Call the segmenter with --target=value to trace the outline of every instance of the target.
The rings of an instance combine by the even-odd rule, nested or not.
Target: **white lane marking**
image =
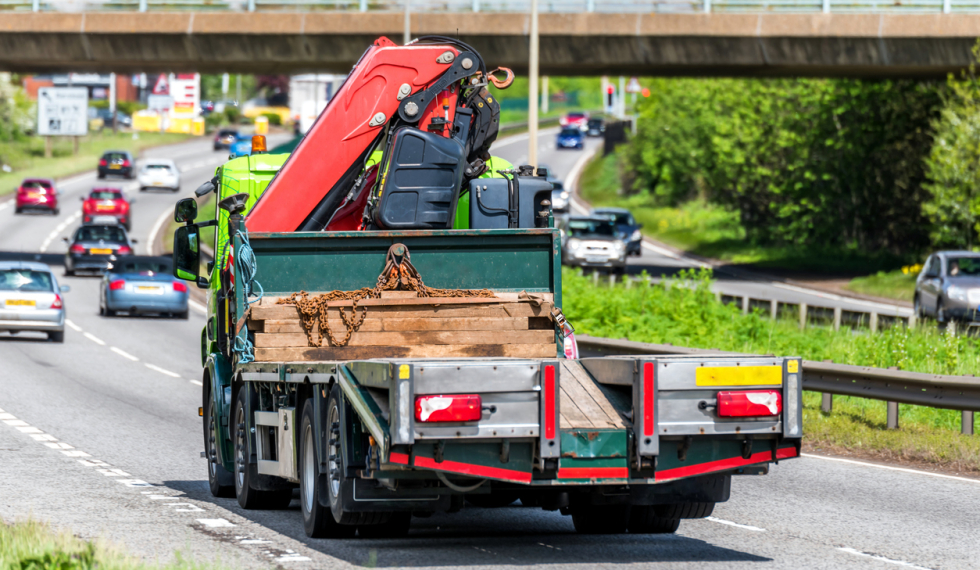
[[[529,137],[529,133],[523,133],[503,138],[497,141],[496,140],[493,146],[493,151],[504,146],[508,146],[519,142],[526,141]],[[544,135],[549,135],[557,132],[560,128],[556,127],[549,127],[538,131],[539,136]]]
[[[180,375],[160,367],[152,364],[146,363],[145,366],[150,369],[175,378],[180,378]]]
[[[705,520],[721,524],[735,527],[740,528],[746,530],[757,532],[766,532],[766,529],[748,525],[745,525],[722,519],[714,517],[705,517]]]
[[[84,451],[77,450],[61,450],[62,453],[69,457],[92,457]]]
[[[106,476],[113,477],[123,476],[126,477],[130,477],[131,475],[120,469],[111,468],[107,469],[103,468],[96,471]]]
[[[239,541],[239,544],[267,544],[272,542],[273,541],[254,539],[245,539]]]
[[[62,233],[68,226],[80,218],[82,214],[81,211],[76,211],[74,214],[65,219],[62,223],[57,226],[55,230],[50,233],[43,242],[39,251],[42,253],[46,252],[52,241],[57,238],[58,234]]]
[[[153,485],[142,480],[136,479],[115,479],[115,481],[129,487],[152,487]]]
[[[84,466],[89,467],[109,467],[109,464],[103,461],[95,459],[81,459],[77,461]]]
[[[78,332],[82,332],[82,328],[77,325],[72,321],[70,319],[66,319],[65,324],[67,325],[75,331]]]
[[[197,521],[205,526],[214,528],[217,527],[230,527],[237,526],[232,523],[222,518],[216,519],[197,519]]]
[[[11,200],[1,203],[0,204],[0,211],[10,206],[13,201]]]
[[[898,306],[872,302],[819,291],[787,284],[783,283],[773,282],[771,285],[778,288],[794,291],[832,300],[881,309],[893,310],[901,314],[912,315],[912,309]]]
[[[25,422],[25,421],[17,419],[9,419],[4,421],[4,423],[12,427],[22,427],[30,425]]]
[[[102,346],[105,346],[106,344],[104,341],[87,332],[84,332],[83,335],[84,336],[90,340]]]
[[[54,441],[58,440],[52,436],[48,434],[32,434],[31,437],[36,441],[47,442]]]
[[[851,554],[864,557],[891,564],[917,570],[933,570],[933,569],[920,566],[904,561],[892,559],[877,555],[862,552],[851,548],[841,547],[837,550]]]
[[[888,470],[948,479],[976,484],[980,484],[980,479],[974,479],[912,469],[877,464],[841,458],[801,453],[802,457],[812,458],[845,463]]]
[[[207,308],[203,305],[194,300],[190,299],[189,298],[188,303],[191,308],[203,314],[207,314]]]
[[[171,209],[163,212],[155,222],[147,238],[145,245],[147,255],[153,255],[153,249],[156,244],[157,235],[160,231],[163,225],[168,221],[173,210]]]
[[[61,442],[45,442],[44,445],[52,449],[75,449],[71,445]]]
[[[200,381],[194,380],[190,380],[189,382],[198,386],[203,386],[203,383]]]
[[[139,361],[139,358],[128,353],[114,346],[109,349],[119,355],[132,361]]]
[[[17,427],[17,430],[22,433],[29,434],[40,434],[45,433],[38,428],[31,426],[25,426],[23,427]]]
[[[297,561],[299,562],[308,561],[312,560],[309,558],[304,556],[293,554],[288,555],[284,555],[276,559],[277,562],[284,562]]]
[[[11,414],[7,413],[0,413],[0,420],[10,420],[17,419],[16,417]]]
[[[188,508],[177,508],[173,510],[176,512],[205,512],[205,509],[199,507],[193,504],[189,503],[167,503],[166,506],[182,506]]]

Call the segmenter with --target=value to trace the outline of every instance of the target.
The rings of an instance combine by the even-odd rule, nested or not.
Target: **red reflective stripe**
[[[557,476],[560,479],[581,479],[604,478],[626,479],[629,476],[628,467],[604,467],[582,468],[568,468],[560,467]]]
[[[644,363],[643,380],[643,391],[644,395],[643,410],[643,431],[645,436],[650,436],[654,435],[655,404],[654,401],[654,364],[651,362]]]
[[[399,464],[408,465],[409,461],[409,457],[407,454],[395,452],[391,452],[389,455],[389,462]]]
[[[555,368],[552,364],[545,367],[545,388],[544,392],[545,402],[545,422],[544,431],[546,439],[555,439],[555,396],[556,392],[555,387]]]
[[[726,470],[759,463],[766,463],[772,460],[772,451],[763,451],[752,454],[747,460],[741,457],[735,457],[699,464],[660,471],[655,474],[656,481],[662,481],[697,475],[715,471]],[[796,457],[797,453],[795,448],[777,449],[776,457],[780,459]]]
[[[530,483],[532,477],[530,473],[466,463],[445,460],[440,463],[431,458],[417,455],[414,464],[415,468],[426,468],[457,473],[491,478],[501,480],[524,483]]]

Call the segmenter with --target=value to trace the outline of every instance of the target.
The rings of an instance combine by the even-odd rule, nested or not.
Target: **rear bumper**
[[[82,255],[70,254],[66,256],[66,267],[72,270],[94,270],[103,271],[107,269],[110,262],[114,260],[115,256],[97,255]]]
[[[138,312],[159,313],[179,313],[188,311],[188,293],[168,294],[161,295],[143,294],[125,292],[109,291],[106,296],[107,309],[118,311],[129,311],[134,309]]]
[[[58,208],[58,204],[56,200],[51,200],[43,202],[35,199],[16,199],[15,206],[18,209],[33,209],[54,210]]]
[[[128,177],[132,176],[132,167],[125,167],[118,169],[111,169],[108,167],[101,167],[101,165],[98,169],[98,173],[103,176],[110,175],[116,175]]]
[[[65,314],[63,310],[47,310],[23,311],[6,311],[0,310],[0,331],[32,331],[53,332],[64,331]]]

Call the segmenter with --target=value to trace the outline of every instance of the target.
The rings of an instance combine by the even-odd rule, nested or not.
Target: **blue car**
[[[229,145],[230,154],[229,159],[232,159],[244,156],[249,156],[252,152],[252,143],[251,136],[244,136],[240,135],[235,141]]]
[[[129,256],[112,262],[102,281],[99,307],[101,316],[114,316],[118,312],[125,312],[131,315],[152,313],[188,319],[189,286],[183,281],[175,279],[172,275],[172,259],[167,257]]]
[[[580,150],[584,148],[584,133],[577,127],[563,127],[557,137],[556,146],[558,150],[565,149],[576,149]]]

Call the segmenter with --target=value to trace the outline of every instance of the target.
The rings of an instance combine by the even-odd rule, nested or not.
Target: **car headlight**
[[[561,199],[566,200],[569,198],[569,193],[566,191],[562,191],[560,194]]]
[[[574,251],[578,250],[581,246],[581,240],[576,238],[572,238],[567,241],[567,246],[570,251]]]
[[[949,298],[953,300],[960,301],[967,301],[968,295],[968,290],[964,288],[953,285],[948,288],[946,293]]]
[[[613,242],[613,249],[618,252],[621,253],[626,250],[625,249],[625,245],[624,243],[620,241],[615,241],[617,242]]]
[[[642,238],[641,230],[637,229],[632,234],[630,238],[630,241],[640,241]]]

